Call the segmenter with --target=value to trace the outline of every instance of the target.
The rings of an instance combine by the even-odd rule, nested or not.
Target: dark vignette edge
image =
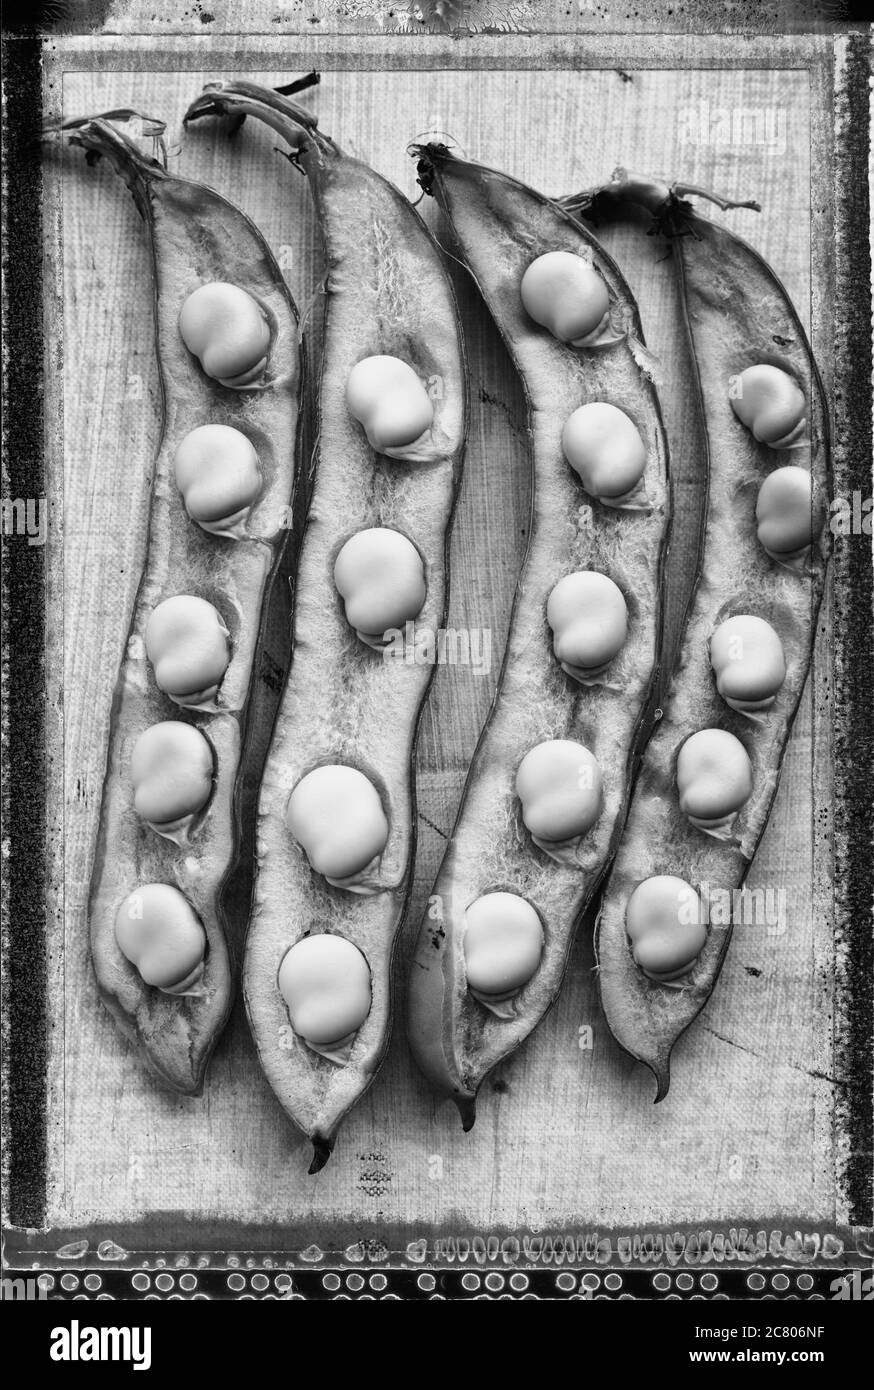
[[[2,544],[4,751],[3,809],[9,844],[3,872],[4,1116],[7,1143],[4,1170],[7,1218],[12,1226],[38,1228],[45,1220],[47,1044],[45,914],[46,867],[45,672],[45,553],[21,536],[7,536]],[[871,619],[874,590],[870,549],[859,536],[835,540],[835,885],[838,943],[844,949],[835,978],[839,1026],[836,1030],[837,1072],[847,1079],[839,1102],[847,1144],[846,1183],[851,1225],[872,1226],[872,1186],[869,1162],[874,1146],[871,1079],[874,1062],[874,950],[870,931],[874,764],[874,631]],[[39,148],[33,138],[41,117],[41,54],[37,37],[2,40],[7,114],[4,126],[4,261],[15,247],[15,275],[6,277],[3,454],[3,497],[44,498],[42,275],[42,221]],[[869,41],[865,35],[848,35],[845,70],[836,99],[836,302],[840,313],[835,330],[835,490],[837,496],[869,495],[865,464],[871,455],[871,263],[868,243]]]
[[[7,1217],[16,1226],[37,1227],[44,1223],[46,1191],[47,974],[45,926],[47,875],[46,836],[45,658],[46,555],[43,545],[30,545],[25,535],[7,534],[2,543],[4,736],[3,829],[8,848],[3,869],[2,921],[3,933],[5,1185]],[[38,36],[2,40],[6,109],[4,128],[4,262],[5,268],[3,411],[3,498],[45,498],[43,363],[41,158],[37,134],[41,118],[41,48]]]
[[[874,651],[872,551],[869,537],[852,534],[834,539],[834,632],[835,920],[837,937],[835,1058],[837,1074],[845,1078],[845,1087],[838,1094],[838,1132],[845,1136],[844,1180],[851,1224],[868,1228],[873,1224],[871,1156],[874,1151],[874,1116],[872,1112],[872,1068],[874,1064],[874,943],[872,939],[872,844],[874,840]],[[871,49],[867,35],[847,37],[844,72],[835,97],[835,170],[836,306],[834,378],[835,422],[835,496],[849,498],[857,490],[865,500],[870,495],[871,424],[872,308],[868,170],[869,140],[868,84]]]

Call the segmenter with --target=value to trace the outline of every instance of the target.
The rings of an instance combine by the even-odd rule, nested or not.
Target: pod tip
[[[163,1053],[152,1045],[148,1039],[143,1039],[143,1050],[151,1071],[159,1080],[178,1094],[198,1098],[203,1094],[208,1057],[189,1057],[182,1061],[177,1057]]]
[[[475,1097],[470,1095],[454,1095],[453,1099],[458,1109],[462,1123],[463,1130],[466,1134],[473,1128],[476,1118],[476,1106]]]
[[[670,1073],[669,1064],[666,1059],[663,1064],[657,1063],[650,1066],[656,1081],[656,1092],[653,1103],[658,1105],[666,1096],[670,1087]]]
[[[308,1171],[310,1175],[320,1172],[327,1163],[332,1153],[335,1141],[320,1135],[314,1135],[312,1139],[313,1145],[313,1156]]]
[[[292,95],[308,89],[321,83],[321,74],[315,69],[287,84],[274,88],[276,92],[282,95]],[[316,124],[315,117],[312,122]]]

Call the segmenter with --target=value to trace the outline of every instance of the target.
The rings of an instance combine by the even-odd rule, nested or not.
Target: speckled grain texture
[[[4,534],[2,552],[3,728],[3,817],[5,846],[3,861],[4,1129],[4,1206],[13,1225],[40,1226],[45,1211],[45,1167],[46,987],[45,899],[47,883],[45,790],[46,720],[41,693],[45,686],[45,550],[20,535]],[[7,245],[18,247],[15,275],[4,277],[3,497],[45,498],[43,391],[42,276],[41,252],[42,218],[39,159],[34,137],[40,123],[40,50],[37,42],[20,40],[3,44],[6,129],[4,143],[4,231]]]
[[[242,12],[234,0],[195,0],[187,9],[166,0],[78,0],[56,0],[53,4],[10,5],[10,21],[22,7],[25,22],[42,21],[41,26],[62,33],[188,34],[196,36],[245,33],[305,34],[313,28],[328,35],[378,31],[405,37],[451,34],[456,39],[479,33],[520,33],[528,35],[562,33],[599,34],[607,27],[619,33],[722,33],[742,36],[835,30],[867,15],[861,0],[735,0],[728,7],[723,0],[700,0],[693,6],[670,0],[648,0],[647,5],[610,7],[604,0],[414,0],[285,0],[249,0]]]
[[[872,621],[872,534],[863,532],[835,538],[835,849],[837,1032],[836,1058],[846,1083],[839,1095],[840,1159],[849,1200],[850,1219],[860,1227],[872,1228],[872,1158],[874,1143],[871,1100],[874,1069],[874,961],[871,926],[872,896],[871,868],[874,851],[874,700],[874,625]],[[839,309],[835,338],[835,374],[840,386],[835,395],[834,496],[871,497],[871,261],[868,237],[870,212],[868,183],[870,124],[867,87],[871,60],[870,40],[859,38],[841,45],[837,54],[838,89],[836,106],[838,149],[836,168],[836,286]]]

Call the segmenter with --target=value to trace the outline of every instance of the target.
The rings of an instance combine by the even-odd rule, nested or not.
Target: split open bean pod
[[[443,625],[447,599],[446,552],[466,430],[466,372],[455,301],[439,249],[412,207],[392,185],[317,130],[311,114],[278,94],[242,81],[207,89],[189,110],[187,120],[221,113],[257,117],[279,134],[310,181],[324,241],[327,265],[314,489],[296,577],[293,661],[261,784],[257,827],[257,875],[243,977],[248,1013],[264,1072],[286,1112],[313,1144],[313,1172],[327,1161],[341,1120],[370,1084],[388,1045],[391,1011],[391,958],[409,896],[415,840],[413,765],[417,725],[434,665],[414,660],[416,638]]]
[[[253,672],[266,594],[277,571],[296,494],[296,442],[301,370],[297,315],[277,263],[254,224],[227,200],[202,184],[176,177],[150,158],[108,120],[94,118],[67,125],[63,134],[92,155],[104,157],[129,186],[145,223],[152,250],[157,350],[164,408],[162,437],[153,472],[147,553],[115,693],[90,898],[91,954],[102,998],[126,1034],[139,1044],[155,1073],[177,1090],[196,1094],[232,1001],[231,929],[223,889],[237,862],[240,828],[237,792]]]
[[[803,326],[782,284],[756,251],[728,230],[701,217],[683,195],[703,190],[672,188],[619,171],[605,187],[566,201],[573,210],[599,221],[647,210],[670,241],[685,321],[693,352],[708,449],[708,494],[698,581],[686,619],[677,667],[663,703],[663,715],[644,754],[624,833],[604,894],[596,936],[601,999],[610,1028],[623,1048],[649,1066],[657,1079],[657,1101],[667,1093],[673,1044],[704,1006],[719,976],[735,921],[749,910],[738,896],[770,815],[784,754],[810,666],[826,572],[828,534],[823,525],[829,484],[829,409]],[[722,208],[751,205],[713,198]]]
[[[519,580],[498,691],[470,768],[458,817],[421,928],[409,975],[408,1030],[415,1061],[437,1089],[457,1103],[465,1129],[474,1124],[476,1092],[487,1073],[530,1034],[558,994],[576,928],[601,881],[621,828],[638,743],[648,726],[660,638],[662,565],[670,514],[667,447],[656,390],[639,363],[644,360],[638,311],[622,273],[593,237],[553,202],[503,174],[460,159],[440,145],[417,148],[420,182],[437,200],[452,226],[458,250],[507,344],[527,397],[534,487],[529,547]]]

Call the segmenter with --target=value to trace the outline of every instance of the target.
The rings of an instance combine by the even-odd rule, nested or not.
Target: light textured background
[[[829,815],[826,653],[820,650],[788,755],[776,808],[749,883],[787,892],[786,934],[739,928],[712,1002],[675,1051],[671,1094],[654,1108],[650,1075],[619,1052],[598,1013],[590,930],[581,932],[561,1000],[535,1034],[484,1088],[474,1132],[462,1135],[453,1106],[436,1104],[412,1065],[399,1025],[383,1072],[342,1130],[333,1160],[316,1179],[305,1176],[308,1154],[260,1074],[241,1007],[219,1045],[202,1100],[174,1099],[151,1080],[99,1004],[88,958],[85,906],[106,742],[109,701],[142,558],[142,534],[159,425],[145,233],[126,190],[107,168],[87,169],[80,151],[53,153],[46,173],[59,249],[52,262],[64,315],[52,401],[64,444],[52,461],[64,536],[63,586],[53,637],[63,644],[64,776],[55,785],[65,844],[62,938],[54,955],[50,1223],[65,1230],[96,1223],[123,1235],[138,1220],[172,1246],[263,1226],[262,1246],[343,1248],[355,1236],[595,1229],[767,1220],[830,1225],[844,1220],[835,1179],[831,1068],[831,935],[827,861],[814,862],[814,819]],[[443,71],[387,70],[375,47],[357,43],[358,56],[289,43],[261,68],[241,50],[231,66],[211,67],[187,46],[163,53],[133,41],[95,55],[92,41],[58,40],[47,73],[47,100],[70,116],[129,105],[167,120],[172,169],[213,184],[252,215],[279,256],[300,307],[306,306],[319,272],[316,232],[305,181],[272,152],[273,137],[250,121],[233,143],[206,124],[181,134],[181,113],[205,81],[242,72],[270,85],[317,64],[325,75],[312,100],[324,129],[415,197],[414,168],[404,145],[423,131],[447,130],[469,156],[495,164],[550,194],[601,181],[620,162],[762,200],[766,211],[726,216],[776,268],[809,323],[812,287],[827,305],[827,264],[811,277],[811,221],[822,214],[823,186],[811,205],[811,135],[817,116],[806,71],[767,71],[767,45],[720,48],[736,66],[749,54],[750,70],[706,70],[713,50],[682,39],[673,44],[678,71],[633,71],[635,50],[588,51],[582,72],[571,51],[543,73],[516,66],[538,58],[517,43],[447,48]],[[451,626],[492,629],[492,676],[457,668],[439,670],[419,742],[420,845],[415,895],[398,962],[399,983],[494,685],[527,527],[528,491],[523,398],[495,332],[458,273],[472,372],[472,419],[465,480],[453,538]],[[685,578],[682,520],[693,506],[702,462],[688,395],[689,365],[680,344],[672,279],[657,243],[626,232],[604,234],[639,297],[648,343],[661,359],[662,395],[677,479],[676,601]],[[774,145],[694,143],[683,137],[685,110],[702,102],[714,117],[743,108],[772,113]],[[640,55],[670,67],[669,46]],[[579,1045],[585,1027],[594,1031],[591,1051]]]

